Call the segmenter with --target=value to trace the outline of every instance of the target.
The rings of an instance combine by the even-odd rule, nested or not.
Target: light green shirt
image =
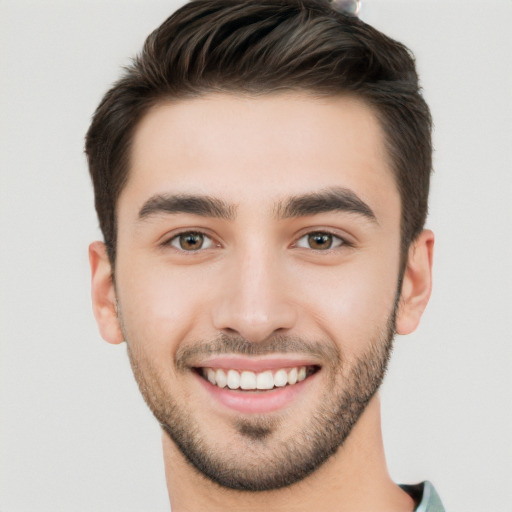
[[[415,485],[401,485],[399,486],[416,500],[420,500],[418,505],[414,512],[445,512],[445,510],[439,497],[439,496],[433,486],[428,480],[422,483]]]

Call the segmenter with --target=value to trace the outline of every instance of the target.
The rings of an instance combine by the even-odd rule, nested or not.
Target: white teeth
[[[238,389],[240,386],[240,374],[235,370],[229,370],[227,376],[227,385],[231,390]]]
[[[296,383],[297,382],[298,372],[297,368],[294,368],[289,372],[288,377],[288,384],[292,385]]]
[[[244,390],[269,390],[275,387],[279,388],[288,385],[293,385],[304,380],[307,375],[307,370],[305,366],[286,369],[279,369],[274,373],[270,370],[257,373],[250,371],[244,371],[240,372],[233,369],[228,370],[207,368],[202,368],[202,375],[213,385],[223,388],[227,386],[231,389],[235,390],[240,388]]]
[[[226,375],[224,371],[220,369],[219,369],[215,372],[215,376],[216,384],[217,386],[222,388],[226,387],[227,383],[227,379]]]
[[[256,385],[257,389],[261,390],[265,390],[272,389],[274,386],[274,379],[271,371],[270,370],[258,374],[256,380]]]
[[[274,376],[274,385],[277,387],[284,387],[288,382],[288,376],[286,372],[286,370],[282,369],[278,370]]]
[[[213,369],[209,368],[207,371],[207,378],[210,383],[216,385],[215,372]]]
[[[252,372],[248,371],[244,371],[241,373],[240,380],[240,388],[246,390],[252,390],[256,389],[257,380],[256,378],[256,374]]]

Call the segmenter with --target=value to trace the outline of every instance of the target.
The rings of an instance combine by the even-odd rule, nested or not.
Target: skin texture
[[[410,248],[400,289],[400,197],[384,151],[381,129],[369,107],[349,97],[320,99],[305,95],[288,93],[255,98],[221,94],[156,106],[140,123],[134,141],[129,179],[118,203],[118,247],[114,287],[104,246],[99,241],[90,246],[94,311],[103,337],[111,343],[127,342],[132,366],[143,395],[164,428],[163,445],[172,511],[207,510],[352,510],[412,510],[415,504],[388,478],[382,445],[378,395],[374,395],[386,366],[393,330],[404,335],[415,329],[430,296],[433,234],[425,230]],[[275,411],[255,413],[236,411],[220,402],[193,368],[215,365],[215,357],[228,354],[249,364],[268,365],[278,357],[289,366],[304,361],[319,370]],[[301,213],[286,207],[292,198],[340,192],[358,198],[373,214],[342,210]],[[162,211],[160,199],[172,195],[214,198],[222,214]],[[307,236],[312,233],[329,233],[327,250]],[[196,467],[205,459],[211,474]],[[203,233],[204,239],[193,238],[178,234]],[[319,443],[324,445],[321,456],[312,453]],[[300,475],[301,461],[312,465]]]

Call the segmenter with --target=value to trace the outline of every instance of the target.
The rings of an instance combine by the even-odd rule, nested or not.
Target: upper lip
[[[244,356],[227,355],[211,357],[202,361],[198,364],[193,365],[197,368],[208,368],[230,370],[228,369],[243,370],[257,372],[261,372],[267,370],[274,370],[284,368],[290,368],[306,366],[320,366],[318,362],[301,355],[294,357],[289,355],[275,356],[264,358],[251,358]]]

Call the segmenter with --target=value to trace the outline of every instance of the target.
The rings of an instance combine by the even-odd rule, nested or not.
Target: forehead
[[[268,203],[268,207],[285,197],[333,187],[349,188],[365,200],[369,199],[379,208],[379,198],[390,195],[399,202],[397,188],[387,160],[382,131],[372,109],[360,100],[352,97],[319,98],[297,93],[283,93],[257,97],[228,94],[210,94],[199,98],[159,104],[151,109],[137,126],[133,141],[128,182],[120,197],[118,207],[120,216],[125,205],[140,206],[150,196],[165,193],[188,193],[218,196],[233,204]]]

